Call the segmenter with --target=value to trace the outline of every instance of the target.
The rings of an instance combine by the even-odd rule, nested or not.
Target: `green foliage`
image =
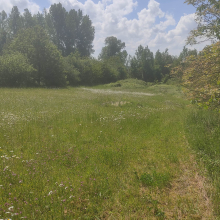
[[[141,44],[136,51],[135,55],[130,61],[130,67],[131,65],[130,74],[132,78],[135,78],[140,79],[149,82],[153,82],[155,78],[154,77],[154,60],[153,51],[152,53],[148,47],[146,47],[144,48]]]
[[[21,87],[28,86],[32,86],[33,84],[33,78],[36,71],[29,63],[27,58],[25,56],[18,52],[13,52],[15,53],[8,54],[1,56],[0,57],[0,86],[18,87],[23,86]]]
[[[179,58],[178,58],[180,62],[186,61],[185,60],[186,58],[190,56],[195,56],[196,57],[198,53],[196,49],[192,50],[189,49],[184,46],[183,50],[182,51],[179,56]]]
[[[79,73],[80,65],[78,59],[78,55],[77,53],[75,54],[71,54],[68,56],[63,58],[64,60],[64,70],[66,77],[66,79],[69,85],[78,85],[80,81],[80,76],[79,78],[80,72]]]
[[[178,66],[172,69],[172,75],[183,81],[182,84],[186,90],[185,91],[190,99],[195,103],[197,103],[202,106],[209,108],[215,108],[219,109],[220,99],[220,87],[219,83],[220,79],[219,67],[220,44],[218,43],[205,47],[204,49],[197,57],[192,55],[186,58],[184,62],[183,62]]]
[[[5,53],[9,53],[12,51],[17,51],[21,53],[26,55],[29,61],[37,71],[34,77],[34,82],[39,85],[52,86],[65,86],[66,81],[63,68],[63,59],[60,53],[54,44],[51,43],[48,36],[43,28],[39,26],[35,26],[35,27],[28,29],[19,32],[17,36],[12,42]]]
[[[8,24],[10,31],[9,35],[12,40],[16,35],[18,31],[22,28],[22,20],[20,14],[20,13],[17,6],[13,6],[13,7],[9,16],[8,20]]]
[[[149,86],[146,82],[141,80],[129,78],[130,79],[121,80],[114,83],[106,84],[105,87],[121,87],[127,89],[140,89],[147,88],[147,86]]]
[[[0,12],[0,55],[2,52],[3,48],[7,41],[8,36],[7,31],[7,15],[5,11],[3,10],[4,11]]]
[[[220,140],[220,114],[209,110],[200,109],[200,110],[193,111],[189,112],[188,116],[185,122],[185,129],[186,135],[190,145],[197,153],[198,158],[202,160],[206,167],[214,185],[215,189],[211,192],[212,194],[215,210],[215,211],[220,216],[220,196],[219,198],[220,192],[220,150],[219,146]]]
[[[47,27],[51,38],[53,42],[58,48],[58,49],[62,51],[63,56],[67,56],[71,53],[78,51],[82,56],[90,56],[94,52],[92,43],[94,39],[95,30],[90,19],[87,15],[83,16],[82,10],[75,11],[77,10],[71,9],[68,13],[61,3],[57,4],[50,5],[49,13],[46,13],[45,20],[46,18]]]
[[[196,19],[197,25],[198,23],[197,29],[191,31],[190,35],[187,40],[188,44],[193,44],[197,43],[197,38],[201,38],[201,41],[208,40],[213,40],[220,39],[220,20],[219,16],[220,12],[220,2],[217,0],[186,0],[185,3],[193,5],[196,9]]]
[[[113,36],[109,37],[108,36],[105,40],[105,47],[103,47],[98,59],[105,60],[111,57],[116,56],[120,57],[122,61],[126,62],[125,61],[127,56],[127,54],[126,50],[122,50],[125,48],[125,43]]]

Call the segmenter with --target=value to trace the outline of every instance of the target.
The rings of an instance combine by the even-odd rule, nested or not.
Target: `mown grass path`
[[[212,214],[212,205],[209,198],[209,190],[205,172],[202,166],[195,162],[194,152],[190,148],[184,132],[184,121],[189,109],[189,103],[183,99],[178,87],[162,85],[133,89],[115,88],[113,93],[105,92],[94,93],[90,90],[80,88],[60,89],[0,89],[0,165],[0,218],[8,218],[19,219],[23,218],[32,219],[215,219]],[[154,94],[153,96],[141,95],[137,93],[145,93]],[[105,87],[100,87],[101,90],[106,91]]]

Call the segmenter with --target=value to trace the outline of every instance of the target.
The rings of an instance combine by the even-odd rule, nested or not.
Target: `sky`
[[[126,49],[129,55],[134,55],[139,45],[146,46],[155,53],[159,49],[162,53],[168,47],[170,55],[179,55],[186,43],[187,36],[189,35],[190,30],[195,29],[197,25],[195,21],[195,13],[196,9],[192,6],[184,3],[185,0],[0,0],[0,11],[4,10],[8,13],[10,13],[12,7],[16,5],[22,13],[25,8],[27,8],[34,14],[46,8],[48,10],[51,4],[58,3],[60,2],[66,10],[75,9],[81,9],[83,13],[89,15],[95,29],[95,38],[93,43],[95,52],[93,56],[98,57],[101,50],[104,45],[104,41],[106,37],[112,36],[116,37],[126,44]],[[207,42],[202,44],[192,46],[187,48],[193,49],[202,50],[206,44],[210,44]]]

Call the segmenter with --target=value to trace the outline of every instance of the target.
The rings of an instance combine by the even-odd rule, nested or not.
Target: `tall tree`
[[[125,47],[125,43],[113,36],[109,37],[108,36],[105,40],[105,47],[103,47],[101,52],[99,56],[99,59],[103,59],[101,60],[108,59],[110,57],[118,55],[118,56],[122,57],[126,55],[126,51],[122,49],[126,48]]]
[[[22,27],[22,20],[20,14],[20,13],[17,6],[13,6],[13,7],[9,16],[9,24],[10,34],[10,38],[12,39]]]
[[[187,41],[188,44],[192,44],[199,43],[199,42],[209,40],[213,40],[217,39],[220,40],[220,4],[219,0],[186,0],[185,3],[193,5],[196,9],[196,19],[195,19],[197,23],[198,24],[197,29],[191,31]],[[197,38],[201,38],[202,39],[198,42]]]
[[[22,16],[21,15],[22,23],[23,28],[30,28],[36,25],[36,22],[31,13],[28,9],[24,9],[24,12]]]
[[[46,11],[43,12],[45,13],[41,13],[39,12],[35,15],[33,17],[36,23],[36,25],[38,25],[44,28],[45,30],[46,28],[46,24],[45,15]]]
[[[51,42],[47,34],[43,28],[39,26],[35,26],[35,27],[24,30],[19,32],[17,37],[13,40],[8,49],[8,51],[16,51],[27,56],[29,63],[33,65],[36,70],[36,74],[34,78],[35,82],[39,85],[54,86],[64,86],[66,81],[63,70],[63,62],[62,57],[56,46]]]
[[[5,11],[3,10],[4,11],[0,12],[0,55],[2,52],[3,48],[6,43],[7,39],[7,15]]]
[[[136,51],[136,53],[135,53],[138,64],[138,69],[141,74],[141,79],[145,81],[152,82],[154,81],[154,58],[153,51],[152,53],[148,47],[148,46],[144,48],[141,44]]]
[[[80,53],[83,56],[89,56],[94,52],[92,43],[94,39],[95,30],[93,26],[92,27],[92,22],[87,14],[84,16],[80,16],[80,19],[78,23],[77,24],[76,30],[77,30],[76,48]],[[82,14],[82,11],[80,10],[79,9],[78,14]]]
[[[95,31],[89,16],[84,16],[81,10],[75,11],[77,10],[71,9],[68,13],[61,3],[51,5],[49,12],[46,15],[46,20],[49,32],[53,42],[57,46],[59,50],[61,50],[63,55],[67,57],[70,53],[74,53],[77,49],[82,56],[90,56],[94,52],[92,43],[94,39],[94,35]]]
[[[184,61],[186,58],[187,57],[192,55],[197,56],[197,50],[196,49],[192,50],[189,49],[184,46],[182,51],[179,56],[179,60],[182,61]]]
[[[49,30],[52,37],[52,39],[54,43],[63,54],[64,56],[65,52],[66,46],[65,40],[66,42],[66,33],[67,29],[66,24],[66,20],[67,14],[68,14],[66,10],[62,5],[61,3],[57,4],[54,4],[50,7],[47,19],[48,23]]]

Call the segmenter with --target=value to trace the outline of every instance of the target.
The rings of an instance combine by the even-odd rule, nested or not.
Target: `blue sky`
[[[49,6],[54,3],[61,3],[68,10],[73,9],[82,9],[84,14],[88,14],[92,21],[96,31],[94,41],[95,57],[97,57],[103,46],[105,38],[109,36],[114,36],[126,43],[126,48],[129,54],[133,55],[139,45],[148,46],[154,53],[158,49],[163,52],[167,47],[171,55],[179,55],[185,43],[190,30],[196,28],[196,24],[194,20],[195,16],[194,14],[196,9],[190,5],[184,4],[184,0],[6,0],[0,0],[0,11],[4,10],[9,13],[13,5],[17,5],[21,12],[27,7],[33,14],[43,10],[43,8],[49,9]],[[201,50],[207,43],[202,44],[191,47],[191,49],[195,48]]]

